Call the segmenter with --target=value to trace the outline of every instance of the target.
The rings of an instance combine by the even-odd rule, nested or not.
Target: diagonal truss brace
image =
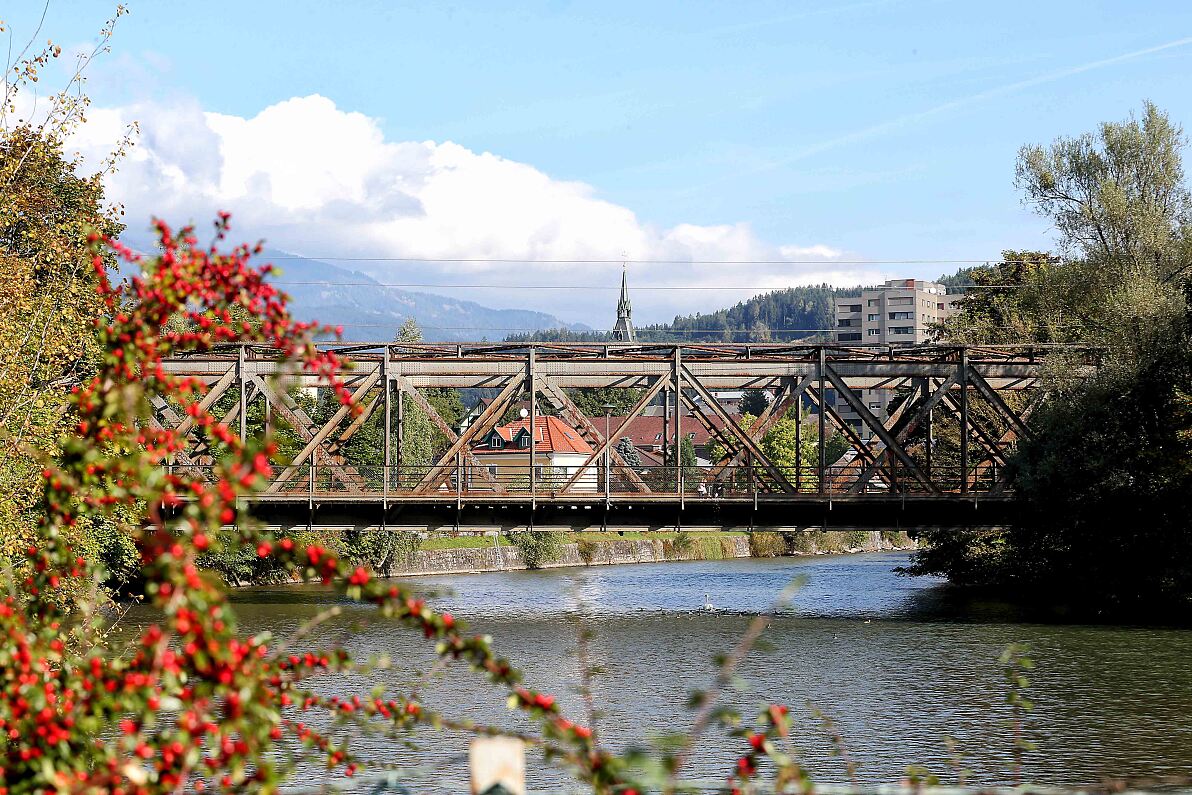
[[[725,424],[727,430],[736,435],[742,445],[766,471],[782,490],[789,493],[795,493],[795,486],[789,482],[780,468],[773,464],[757,444],[723,408],[715,398],[695,377],[687,367],[681,365],[681,370],[685,380],[704,400],[707,405]]]
[[[576,427],[587,436],[596,440],[597,444],[602,444],[605,440],[593,422],[577,407],[564,390],[557,386],[549,377],[540,375],[538,378],[541,390],[569,423]],[[634,469],[628,465],[614,445],[610,450],[610,458],[614,467],[641,493],[650,493],[651,489]]]
[[[641,413],[657,396],[661,390],[673,383],[669,376],[660,376],[655,381],[642,395],[634,406],[629,411],[620,426],[605,439],[601,443],[570,478],[560,491],[565,493],[573,489],[576,484],[606,452],[611,446],[611,440],[618,437]]]
[[[747,430],[747,434],[759,444],[768,431],[783,418],[792,405],[797,405],[803,394],[814,379],[813,373],[804,376],[793,389],[787,384],[756,420]],[[709,475],[709,480],[714,480],[728,467],[740,461],[744,450],[738,449],[727,453],[712,469]]]
[[[309,439],[301,451],[293,458],[291,462],[266,490],[265,494],[274,494],[297,473],[302,464],[314,455],[324,440],[334,432],[351,411],[351,405],[344,405]],[[352,394],[352,404],[358,402],[380,379],[380,372],[378,367],[364,377],[363,381]]]
[[[266,397],[272,410],[279,416],[308,444],[316,434],[316,425],[301,407],[297,405],[285,391],[275,392],[265,380],[259,376],[252,376],[249,384]],[[330,452],[320,445],[314,450],[313,457],[315,465],[327,467],[332,476],[350,490],[359,491],[363,479],[357,470],[345,462],[343,458]],[[238,403],[229,414],[238,410]],[[345,438],[341,435],[340,442]]]
[[[915,411],[910,414],[903,414],[892,423],[890,432],[900,445],[926,421],[929,415],[957,384],[959,380],[959,373],[953,372],[925,399],[921,399]],[[877,464],[868,464],[858,480],[850,490],[850,493],[857,493],[868,483],[877,468]]]
[[[455,444],[460,437],[429,402],[412,384],[407,378],[393,374],[389,379],[397,384],[399,389],[413,400],[415,404],[447,439],[449,444]],[[504,493],[505,489],[491,472],[475,458],[469,446],[463,453],[464,458],[472,468],[472,472],[481,477],[495,493]]]
[[[525,376],[517,375],[511,378],[499,394],[463,434],[459,436],[439,460],[418,483],[413,490],[415,494],[425,494],[438,489],[449,476],[451,471],[455,466],[456,457],[469,449],[473,440],[488,433],[497,423],[506,409],[525,384]]]
[[[825,366],[825,375],[837,391],[885,445],[887,451],[893,453],[923,485],[933,493],[938,493],[938,490],[914,460],[897,440],[891,436],[883,424],[874,415],[830,366]]]

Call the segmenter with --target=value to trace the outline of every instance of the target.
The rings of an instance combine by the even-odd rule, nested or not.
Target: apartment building
[[[859,297],[835,298],[834,317],[834,342],[843,345],[911,345],[931,342],[932,326],[948,317],[956,308],[960,295],[948,295],[946,286],[934,282],[911,279],[895,279],[877,287],[864,289]],[[870,411],[883,420],[893,395],[891,390],[862,390],[860,396]],[[859,430],[866,439],[870,435],[860,418],[845,401],[837,398],[835,408],[844,420]]]

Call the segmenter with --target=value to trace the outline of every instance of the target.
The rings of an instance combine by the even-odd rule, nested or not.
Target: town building
[[[630,420],[627,427],[621,427],[625,420],[625,416],[611,416],[610,425],[619,438],[628,438],[635,448],[642,454],[661,456],[665,448],[669,449],[673,446],[675,428],[673,415],[666,417],[656,416],[639,416]],[[690,440],[699,461],[705,466],[711,458],[710,448],[715,439],[709,429],[690,413],[685,413],[681,428],[682,436]],[[707,421],[718,430],[725,428],[725,422],[717,416],[707,416]],[[616,428],[622,429],[617,433]]]
[[[536,416],[534,424],[534,464],[535,477],[540,489],[562,488],[572,476],[579,472],[594,450],[576,429],[555,416]],[[526,490],[529,484],[530,422],[528,417],[494,428],[472,447],[472,453],[507,490]],[[592,465],[586,469],[574,486],[574,490],[593,492],[598,490],[598,466]],[[469,483],[480,489],[484,481],[471,477]]]
[[[859,296],[835,298],[833,333],[834,342],[841,345],[906,345],[923,344],[932,341],[935,325],[943,321],[955,311],[961,295],[948,295],[946,286],[935,282],[911,279],[893,279],[880,286],[864,289]],[[895,394],[890,390],[862,390],[859,397],[878,419],[885,420],[887,408]],[[828,396],[841,418],[859,431],[867,439],[870,433],[858,414],[841,398],[833,394]]]

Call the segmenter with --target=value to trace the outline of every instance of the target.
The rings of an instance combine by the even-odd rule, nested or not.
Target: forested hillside
[[[678,316],[670,323],[643,326],[637,329],[639,340],[649,342],[689,341],[732,342],[776,342],[826,336],[832,324],[834,297],[859,295],[860,287],[838,288],[823,284],[788,288],[759,295],[728,308],[705,314]],[[565,342],[608,341],[608,332],[581,332],[553,329],[506,337],[510,342],[551,341]]]

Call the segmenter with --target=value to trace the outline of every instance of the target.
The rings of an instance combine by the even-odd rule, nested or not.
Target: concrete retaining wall
[[[744,558],[752,556],[750,539],[742,536],[693,537],[693,542],[687,550],[679,552],[671,540],[632,539],[564,544],[560,559],[542,566],[548,568],[662,562],[666,561]],[[392,573],[398,575],[444,574],[526,569],[522,554],[514,544],[503,541],[499,546],[415,551],[408,564],[395,566]],[[823,531],[803,534],[797,554],[804,555],[876,551],[886,549],[911,549],[915,545],[905,534],[891,535],[876,531],[852,532]]]

